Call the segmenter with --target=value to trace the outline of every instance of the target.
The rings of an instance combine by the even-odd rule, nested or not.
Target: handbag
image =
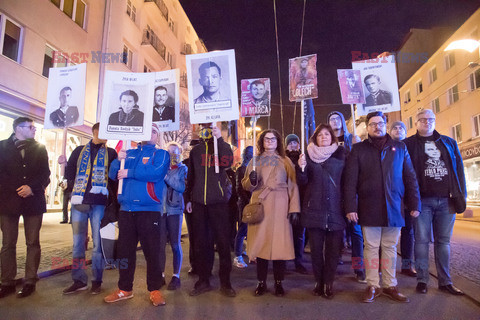
[[[249,203],[244,207],[242,217],[242,222],[249,224],[256,224],[261,222],[264,218],[264,208],[262,203],[263,201],[271,190],[270,187],[265,186],[263,190],[258,197],[258,201]],[[267,182],[269,181],[272,176],[274,171],[276,170],[276,165],[270,172]],[[267,185],[267,183],[264,184]]]

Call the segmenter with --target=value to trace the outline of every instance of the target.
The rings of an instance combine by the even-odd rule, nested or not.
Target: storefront
[[[47,209],[50,211],[55,210],[61,210],[62,206],[62,190],[59,184],[62,180],[62,178],[60,171],[60,166],[57,161],[62,152],[63,130],[43,130],[43,122],[34,118],[35,124],[37,128],[35,139],[39,142],[45,145],[48,153],[49,163],[51,174],[50,179],[51,181],[46,191]],[[13,131],[13,122],[17,117],[22,116],[30,117],[30,115],[13,112],[0,108],[0,141],[9,138]],[[78,146],[87,143],[90,138],[82,132],[74,132],[69,130],[67,137],[67,148],[66,153],[68,158],[72,151]]]
[[[465,172],[467,188],[467,199],[468,205],[480,205],[480,140],[474,143],[467,146],[462,146],[461,151],[462,156],[464,163]]]

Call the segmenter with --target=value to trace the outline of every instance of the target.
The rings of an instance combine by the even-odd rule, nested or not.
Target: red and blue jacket
[[[123,179],[123,187],[122,194],[119,194],[118,199],[121,206],[119,210],[128,212],[149,211],[157,211],[161,213],[163,205],[162,200],[163,190],[165,186],[164,180],[170,165],[170,157],[167,151],[158,149],[152,144],[139,144],[137,148],[127,151],[124,168],[128,170],[127,178]],[[109,177],[114,180],[117,180],[117,174],[120,168],[120,161],[116,158],[110,166]]]

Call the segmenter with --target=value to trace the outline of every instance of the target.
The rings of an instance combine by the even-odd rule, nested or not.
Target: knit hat
[[[285,147],[288,146],[289,143],[293,141],[297,141],[300,145],[300,140],[298,136],[294,134],[289,134],[285,139]]]
[[[394,127],[400,125],[405,131],[406,133],[407,131],[407,129],[405,125],[402,121],[396,121],[392,123],[390,127],[390,133]]]

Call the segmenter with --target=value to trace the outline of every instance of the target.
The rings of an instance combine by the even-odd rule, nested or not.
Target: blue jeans
[[[88,227],[88,220],[90,219],[92,239],[93,240],[92,261],[92,271],[93,281],[102,282],[104,263],[101,245],[100,232],[100,224],[104,214],[105,205],[90,205],[88,212],[81,212],[72,207],[73,249],[72,274],[72,280],[84,283],[88,283],[88,277],[86,273],[86,268],[85,253],[86,249],[85,244]]]
[[[414,234],[413,223],[414,219],[406,209],[404,213],[405,217],[405,226],[401,228],[400,249],[401,250],[402,264],[401,269],[411,269],[414,265],[413,255],[414,245]]]
[[[160,249],[160,266],[163,273],[165,270],[166,258],[166,254],[165,249],[167,240],[167,236],[170,243],[173,255],[173,274],[179,275],[180,271],[182,262],[183,254],[181,246],[181,231],[183,218],[183,214],[173,215],[167,215],[165,214],[161,216],[160,224],[161,226]]]
[[[361,276],[365,276],[365,269],[363,261],[364,249],[364,243],[362,231],[361,227],[359,224],[352,222],[348,222],[347,227],[349,230],[351,235],[352,251],[352,267],[355,273]]]
[[[417,282],[428,283],[429,277],[429,244],[431,237],[431,231],[433,226],[435,263],[438,275],[438,285],[440,286],[452,284],[449,270],[450,256],[450,241],[455,220],[455,214],[450,213],[449,198],[430,197],[432,198],[421,198],[422,210],[419,216],[415,220],[414,226],[415,230],[415,255],[417,275]]]
[[[240,221],[234,244],[234,252],[236,257],[241,256],[243,251],[243,243],[248,231],[248,224],[244,223]]]

